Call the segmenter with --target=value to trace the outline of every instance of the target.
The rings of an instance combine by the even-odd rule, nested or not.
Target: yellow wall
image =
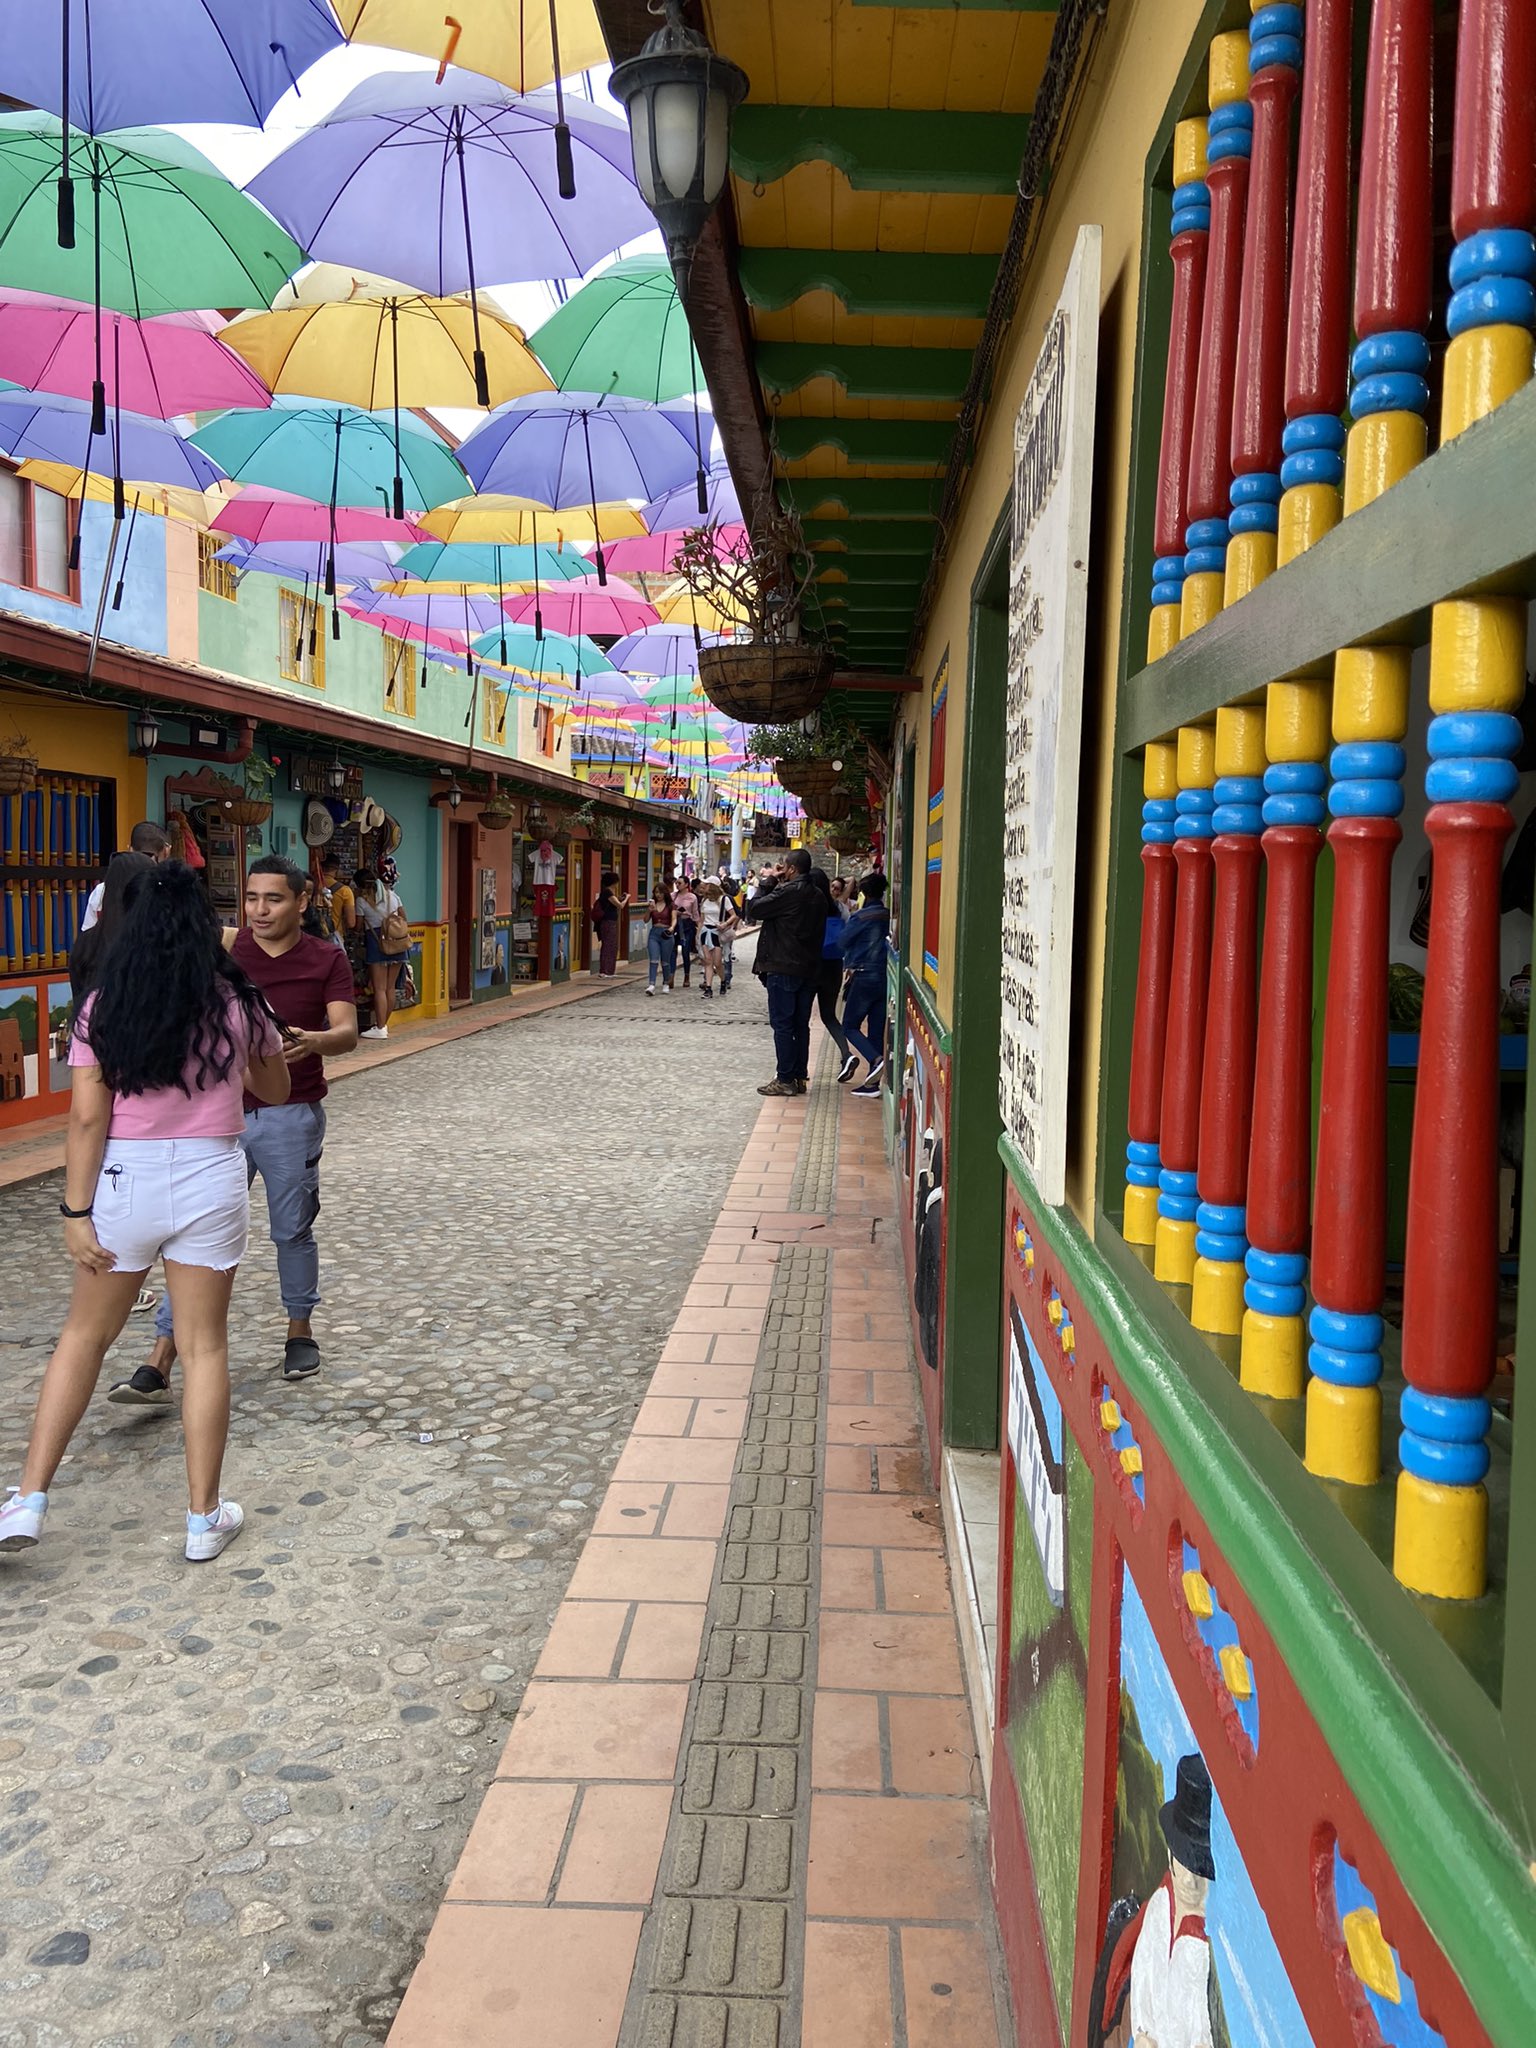
[[[130,753],[130,713],[125,709],[93,706],[60,697],[46,697],[25,692],[0,690],[0,752],[14,750],[18,734],[27,740],[27,749],[43,769],[114,779],[117,785],[117,831],[120,844],[125,845],[132,826],[146,816],[146,761]]]
[[[1086,1219],[1092,1212],[1113,751],[1122,569],[1130,468],[1131,415],[1141,259],[1142,189],[1147,156],[1203,11],[1201,0],[1142,0],[1133,9],[1115,8],[1093,58],[1088,86],[1051,193],[1004,355],[923,650],[920,671],[929,686],[947,645],[949,652],[941,967],[938,1007],[946,1025],[953,1018],[954,956],[971,587],[995,522],[1010,493],[1013,424],[1066,273],[1080,224],[1102,226],[1102,307],[1095,456],[1096,503],[1085,693],[1105,706],[1102,719],[1086,718],[1080,802],[1092,812],[1092,851],[1078,872],[1076,916],[1087,973],[1072,999],[1083,1055],[1072,1075],[1068,1201]],[[909,706],[904,716],[918,743],[913,855],[914,905],[908,964],[921,979],[921,848],[927,784],[928,701],[925,696]]]

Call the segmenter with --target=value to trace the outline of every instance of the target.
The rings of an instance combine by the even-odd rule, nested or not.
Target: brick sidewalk
[[[982,1855],[981,1782],[957,1646],[939,1504],[927,1487],[915,1373],[878,1106],[837,1091],[826,1059],[808,1098],[766,1103],[574,1574],[392,2033],[391,2048],[490,2048],[514,2042],[561,2048],[999,2048],[995,1939]]]

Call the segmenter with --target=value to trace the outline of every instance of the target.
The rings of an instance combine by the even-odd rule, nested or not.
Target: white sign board
[[[1018,1481],[1018,1500],[1031,1528],[1049,1597],[1055,1606],[1062,1607],[1065,1599],[1065,1510],[1063,1465],[1050,1440],[1048,1423],[1040,1396],[1042,1389],[1056,1408],[1055,1398],[1038,1357],[1027,1358],[1020,1346],[1020,1328],[1015,1310],[1010,1331],[1010,1369],[1008,1436]]]
[[[1015,424],[1005,748],[1000,1114],[1041,1200],[1055,1206],[1065,1200],[1069,1012],[1102,230],[1080,228],[1065,284]]]

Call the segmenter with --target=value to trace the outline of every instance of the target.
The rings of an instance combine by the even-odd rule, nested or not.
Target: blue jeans
[[[319,1300],[319,1255],[313,1227],[320,1208],[319,1169],[326,1125],[325,1107],[318,1103],[286,1103],[247,1111],[241,1143],[246,1156],[248,1185],[258,1174],[263,1178],[268,1204],[270,1238],[276,1247],[280,1292],[285,1310],[292,1320],[308,1320]],[[174,1334],[168,1290],[162,1297],[155,1318],[156,1335],[169,1338]]]
[[[654,988],[659,967],[666,985],[670,987],[674,977],[676,953],[676,939],[674,933],[652,925],[648,935],[648,987]]]
[[[850,1047],[859,1052],[871,1066],[877,1065],[883,1056],[886,995],[886,979],[883,973],[856,972],[850,980],[843,1005],[842,1028]]]
[[[777,1078],[782,1082],[808,1079],[809,1053],[809,1023],[816,996],[817,978],[770,973],[764,976],[769,1018],[775,1045]]]

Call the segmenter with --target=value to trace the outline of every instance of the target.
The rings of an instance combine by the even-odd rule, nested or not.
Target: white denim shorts
[[[249,1221],[248,1166],[238,1137],[176,1140],[108,1140],[93,1202],[93,1223],[99,1243],[115,1254],[118,1272],[146,1271],[160,1257],[187,1265],[229,1270],[240,1264],[246,1249]]]

